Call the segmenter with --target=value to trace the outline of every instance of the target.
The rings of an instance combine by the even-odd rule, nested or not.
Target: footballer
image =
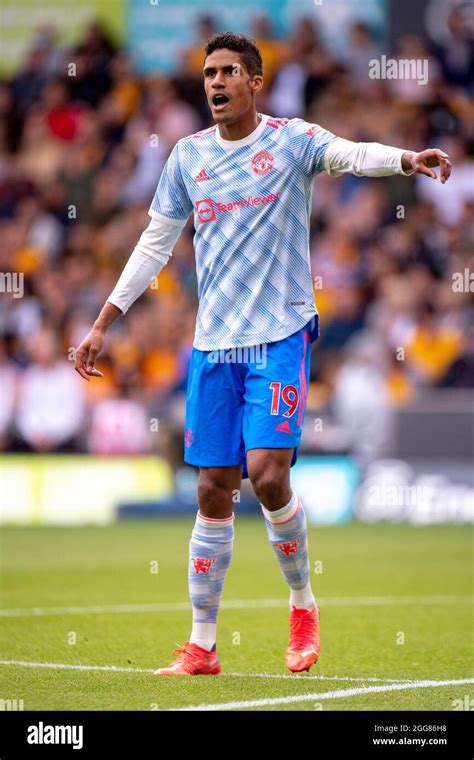
[[[145,290],[168,261],[177,240],[192,212],[199,302],[187,387],[183,461],[199,468],[197,496],[198,509],[189,544],[188,582],[192,609],[192,630],[186,643],[173,651],[174,662],[155,671],[157,676],[214,675],[221,671],[216,646],[218,613],[226,572],[231,562],[234,532],[233,493],[240,489],[242,478],[249,478],[261,507],[271,546],[289,590],[289,637],[285,662],[291,672],[308,671],[320,655],[319,610],[310,582],[305,510],[290,481],[290,468],[296,461],[306,410],[312,344],[319,334],[309,254],[310,211],[313,181],[319,172],[374,177],[420,173],[436,179],[435,167],[440,167],[440,182],[446,182],[452,169],[447,154],[437,148],[415,152],[379,144],[349,141],[300,118],[278,118],[257,112],[256,98],[262,87],[262,57],[252,38],[228,32],[212,36],[204,51],[203,85],[215,125],[177,141],[164,167],[148,212],[151,220],[131,254],[116,285],[88,335],[77,348],[75,368],[85,380],[103,374],[94,366],[108,328]],[[241,351],[237,361],[219,361],[223,351],[260,347],[258,362],[254,353]]]

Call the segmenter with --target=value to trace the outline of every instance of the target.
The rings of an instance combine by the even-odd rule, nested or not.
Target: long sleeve
[[[152,218],[148,226],[144,231],[128,260],[113,291],[106,300],[115,305],[125,314],[133,303],[146,289],[167,263],[172,253],[173,248],[185,225],[187,220],[172,220],[168,223],[156,218]]]
[[[324,169],[330,176],[337,176],[344,173],[352,173],[358,176],[376,177],[397,174],[408,176],[414,173],[414,170],[403,171],[401,163],[402,156],[407,150],[384,145],[376,142],[367,143],[361,142],[353,142],[343,138],[338,138],[328,145],[324,155]]]

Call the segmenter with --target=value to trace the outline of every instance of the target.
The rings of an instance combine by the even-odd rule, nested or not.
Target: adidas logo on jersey
[[[195,178],[195,181],[198,182],[208,180],[210,180],[210,178],[206,172],[204,168]]]

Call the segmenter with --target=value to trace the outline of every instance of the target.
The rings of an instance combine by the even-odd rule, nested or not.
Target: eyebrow
[[[234,64],[228,64],[220,67],[212,66],[204,67],[203,72],[205,74],[209,72],[219,70],[217,69],[228,70],[232,70],[236,64],[237,63],[232,63]]]

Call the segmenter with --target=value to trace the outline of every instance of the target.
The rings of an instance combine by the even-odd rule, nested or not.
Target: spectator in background
[[[32,451],[39,453],[74,451],[80,450],[80,438],[83,428],[84,405],[83,390],[80,384],[70,378],[70,363],[65,359],[59,357],[57,340],[51,328],[43,326],[38,332],[30,337],[28,341],[29,357],[31,362],[22,375],[19,385],[15,423],[16,449]]]
[[[0,451],[4,451],[9,446],[11,438],[11,434],[14,418],[15,397],[19,379],[19,374],[18,369],[9,357],[6,348],[5,340],[0,339],[0,386],[1,390],[0,397]]]
[[[388,455],[392,441],[394,416],[386,381],[388,370],[388,356],[383,343],[374,335],[366,332],[355,335],[348,343],[344,352],[344,361],[336,377],[333,398],[335,419],[346,438],[348,449],[352,451],[363,467],[367,466],[372,461]]]
[[[196,37],[194,41],[184,53],[187,64],[197,77],[202,77],[203,61],[203,51],[210,37],[217,33],[218,29],[216,21],[212,15],[202,15],[197,18],[196,25]]]
[[[268,98],[269,109],[272,114],[292,118],[300,116],[305,112],[305,89],[309,74],[307,66],[308,57],[319,48],[319,40],[315,25],[311,19],[304,17],[299,19],[283,54],[279,70],[275,77],[274,83]]]
[[[422,306],[418,322],[408,339],[406,351],[406,358],[410,369],[414,374],[418,382],[422,384],[437,384],[447,372],[449,368],[461,355],[463,343],[461,334],[455,329],[443,324],[432,305],[428,303]]]
[[[8,161],[8,157],[16,152],[21,138],[22,120],[18,112],[18,106],[14,99],[11,85],[6,81],[0,79],[0,160],[5,167]]]
[[[265,81],[264,86],[266,90],[272,85],[274,78],[280,66],[282,59],[287,52],[287,45],[282,41],[276,39],[273,29],[271,20],[268,15],[262,14],[254,18],[252,24],[252,34],[265,62]]]
[[[44,70],[45,58],[45,52],[40,48],[36,47],[29,50],[25,58],[23,65],[20,70],[13,78],[11,82],[11,89],[16,107],[21,117],[24,117],[30,107],[39,101],[42,90],[47,81],[47,76]]]
[[[352,82],[358,87],[363,87],[368,85],[369,64],[372,59],[379,59],[382,51],[380,46],[375,42],[367,25],[359,21],[352,25],[349,36],[349,40],[342,59]]]
[[[434,47],[434,51],[440,65],[444,80],[449,85],[472,89],[474,81],[474,36],[472,24],[472,4],[468,2],[462,2],[454,7],[449,14],[444,42]]]
[[[75,66],[74,76],[71,77],[73,90],[73,99],[78,102],[82,101],[94,107],[107,95],[112,86],[112,76],[111,65],[116,49],[105,29],[99,23],[95,22],[86,26],[82,38],[74,49],[71,61]]]
[[[395,96],[407,103],[429,103],[433,101],[440,84],[440,71],[438,63],[429,51],[427,43],[421,36],[410,34],[404,36],[399,40],[395,58],[403,60],[415,61],[417,66],[416,75],[404,78],[400,77],[388,80],[389,87]]]
[[[156,420],[150,419],[145,406],[137,399],[123,397],[129,395],[126,387],[121,392],[118,388],[115,397],[111,395],[105,399],[101,399],[93,406],[88,433],[88,448],[91,453],[101,455],[129,455],[146,454],[151,451],[152,434]]]

